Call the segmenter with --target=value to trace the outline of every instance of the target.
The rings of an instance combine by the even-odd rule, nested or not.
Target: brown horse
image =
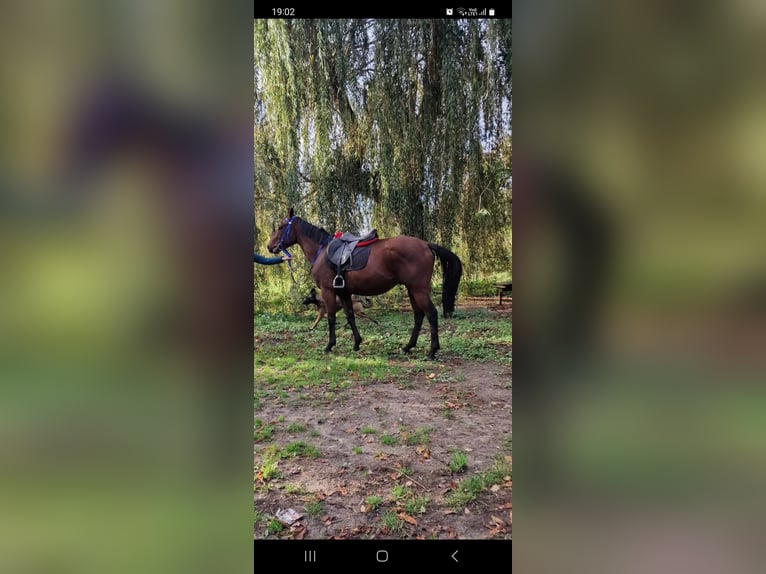
[[[438,314],[430,296],[431,278],[436,257],[441,261],[443,269],[442,305],[445,318],[452,315],[458,286],[462,273],[462,263],[456,255],[444,247],[413,237],[402,235],[377,241],[372,244],[367,265],[362,269],[345,272],[345,288],[335,289],[333,285],[336,272],[328,263],[324,256],[324,248],[332,238],[328,232],[295,216],[291,208],[288,216],[283,219],[269,240],[268,250],[275,254],[295,244],[299,244],[312,266],[312,275],[321,292],[327,312],[329,331],[329,340],[324,353],[330,352],[336,342],[336,331],[337,294],[343,307],[354,336],[354,350],[358,350],[362,339],[356,326],[351,297],[352,294],[368,296],[381,295],[400,283],[406,287],[414,314],[414,327],[409,341],[402,350],[407,353],[416,346],[424,317],[428,318],[431,331],[431,344],[428,357],[434,360],[436,351],[440,349],[438,333]]]

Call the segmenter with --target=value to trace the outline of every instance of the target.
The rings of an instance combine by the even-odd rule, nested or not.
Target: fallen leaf
[[[447,510],[443,510],[442,513],[445,515],[452,515],[456,514],[456,511],[451,509]]]
[[[467,514],[471,514],[470,508],[466,507],[464,509],[464,514],[469,515]]]
[[[512,510],[510,510],[509,513],[509,523],[512,523]]]
[[[356,432],[356,428],[355,427],[351,427],[347,429],[345,429],[346,434],[347,433],[352,434]]]
[[[397,513],[397,516],[406,522],[415,526],[417,525],[417,521],[411,516],[407,514],[402,512],[403,513]]]
[[[500,490],[500,486],[496,484],[494,485],[492,485],[490,489],[493,492],[497,492]]]
[[[435,373],[431,373],[426,377],[429,379],[434,379],[436,375]]]
[[[490,517],[493,522],[499,526],[505,526],[503,520],[498,517],[494,515],[491,515]]]
[[[511,477],[512,476],[508,475],[504,477],[504,481],[509,482],[511,481]]]

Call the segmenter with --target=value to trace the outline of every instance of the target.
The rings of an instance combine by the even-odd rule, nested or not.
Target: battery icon
[[[489,16],[494,16],[495,14],[495,9],[491,8],[489,10]]]

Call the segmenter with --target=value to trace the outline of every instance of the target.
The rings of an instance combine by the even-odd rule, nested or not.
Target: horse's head
[[[288,215],[282,220],[271,236],[267,246],[268,251],[274,254],[280,253],[278,252],[297,243],[297,232],[293,225],[295,218],[293,208],[290,208]]]

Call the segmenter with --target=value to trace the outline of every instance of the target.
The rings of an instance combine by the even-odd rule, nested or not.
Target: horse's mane
[[[300,224],[302,230],[309,238],[318,243],[324,241],[326,237],[332,235],[322,227],[318,227],[306,221],[299,217],[295,217],[296,221]]]

